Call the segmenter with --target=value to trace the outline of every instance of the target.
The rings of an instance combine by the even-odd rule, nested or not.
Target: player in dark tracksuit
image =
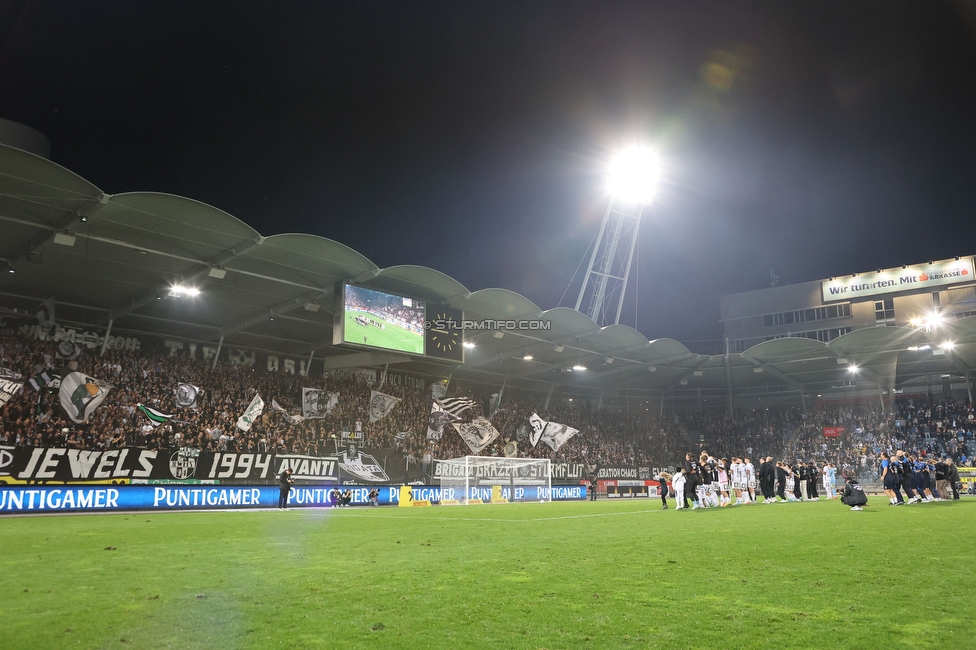
[[[810,500],[819,500],[818,487],[818,479],[820,478],[820,474],[814,462],[809,462],[806,467],[807,493]]]
[[[697,487],[701,482],[699,471],[699,467],[698,463],[694,458],[693,454],[688,453],[685,460],[682,465],[686,472],[686,484],[684,493],[685,497],[683,506],[689,508],[688,501],[689,495],[695,504],[698,504]]]

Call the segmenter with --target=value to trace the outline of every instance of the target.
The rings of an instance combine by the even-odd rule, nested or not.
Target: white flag
[[[499,433],[486,418],[477,418],[469,424],[459,424],[455,427],[461,437],[474,454],[478,454],[499,437]]]
[[[532,430],[530,437],[530,441],[533,448],[536,446],[542,435],[545,428],[548,423],[535,413],[533,413],[529,420]]]
[[[338,403],[338,393],[325,391],[324,389],[306,388],[302,388],[302,397],[303,415],[305,419],[321,419],[327,416]]]
[[[237,428],[243,431],[249,431],[254,421],[260,416],[263,411],[265,404],[259,394],[256,394],[243,415],[239,417],[237,424]]]
[[[188,408],[193,409],[197,408],[197,398],[204,392],[194,385],[184,382],[180,382],[175,392],[175,400],[177,408]]]
[[[530,418],[530,422],[533,430],[531,436],[531,440],[533,447],[537,444],[540,439],[556,451],[567,441],[578,433],[578,430],[563,424],[545,421],[534,412]]]
[[[301,415],[291,415],[273,399],[272,402],[272,409],[280,413],[289,424],[294,425],[300,424],[305,418]]]
[[[77,423],[87,422],[88,417],[105,399],[108,393],[114,386],[79,372],[71,372],[61,380],[60,393],[60,403],[71,420]]]
[[[370,423],[374,423],[386,417],[401,400],[401,399],[375,391],[371,391],[370,404],[369,410],[370,416]]]

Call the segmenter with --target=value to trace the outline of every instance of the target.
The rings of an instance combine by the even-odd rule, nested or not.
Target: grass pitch
[[[0,636],[4,650],[48,648],[499,648],[973,648],[975,500],[892,508],[876,497],[864,512],[852,512],[837,502],[760,505],[700,511],[662,511],[658,500],[455,507],[127,514],[6,518],[0,520]]]
[[[368,313],[348,309],[345,313],[344,333],[343,335],[346,342],[378,347],[411,353],[424,354],[424,335],[383,321]],[[355,321],[355,316],[362,316],[374,322],[385,324],[385,329],[373,326],[363,326]]]

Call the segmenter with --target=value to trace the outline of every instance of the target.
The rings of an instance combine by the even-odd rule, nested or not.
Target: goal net
[[[460,458],[438,462],[438,469],[442,504],[500,503],[513,502],[551,501],[551,465],[548,459],[465,456]]]

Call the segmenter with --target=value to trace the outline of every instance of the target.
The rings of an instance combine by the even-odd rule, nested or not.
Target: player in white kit
[[[757,484],[755,469],[749,458],[745,458],[743,463],[749,503],[755,503],[756,499],[755,492]]]

